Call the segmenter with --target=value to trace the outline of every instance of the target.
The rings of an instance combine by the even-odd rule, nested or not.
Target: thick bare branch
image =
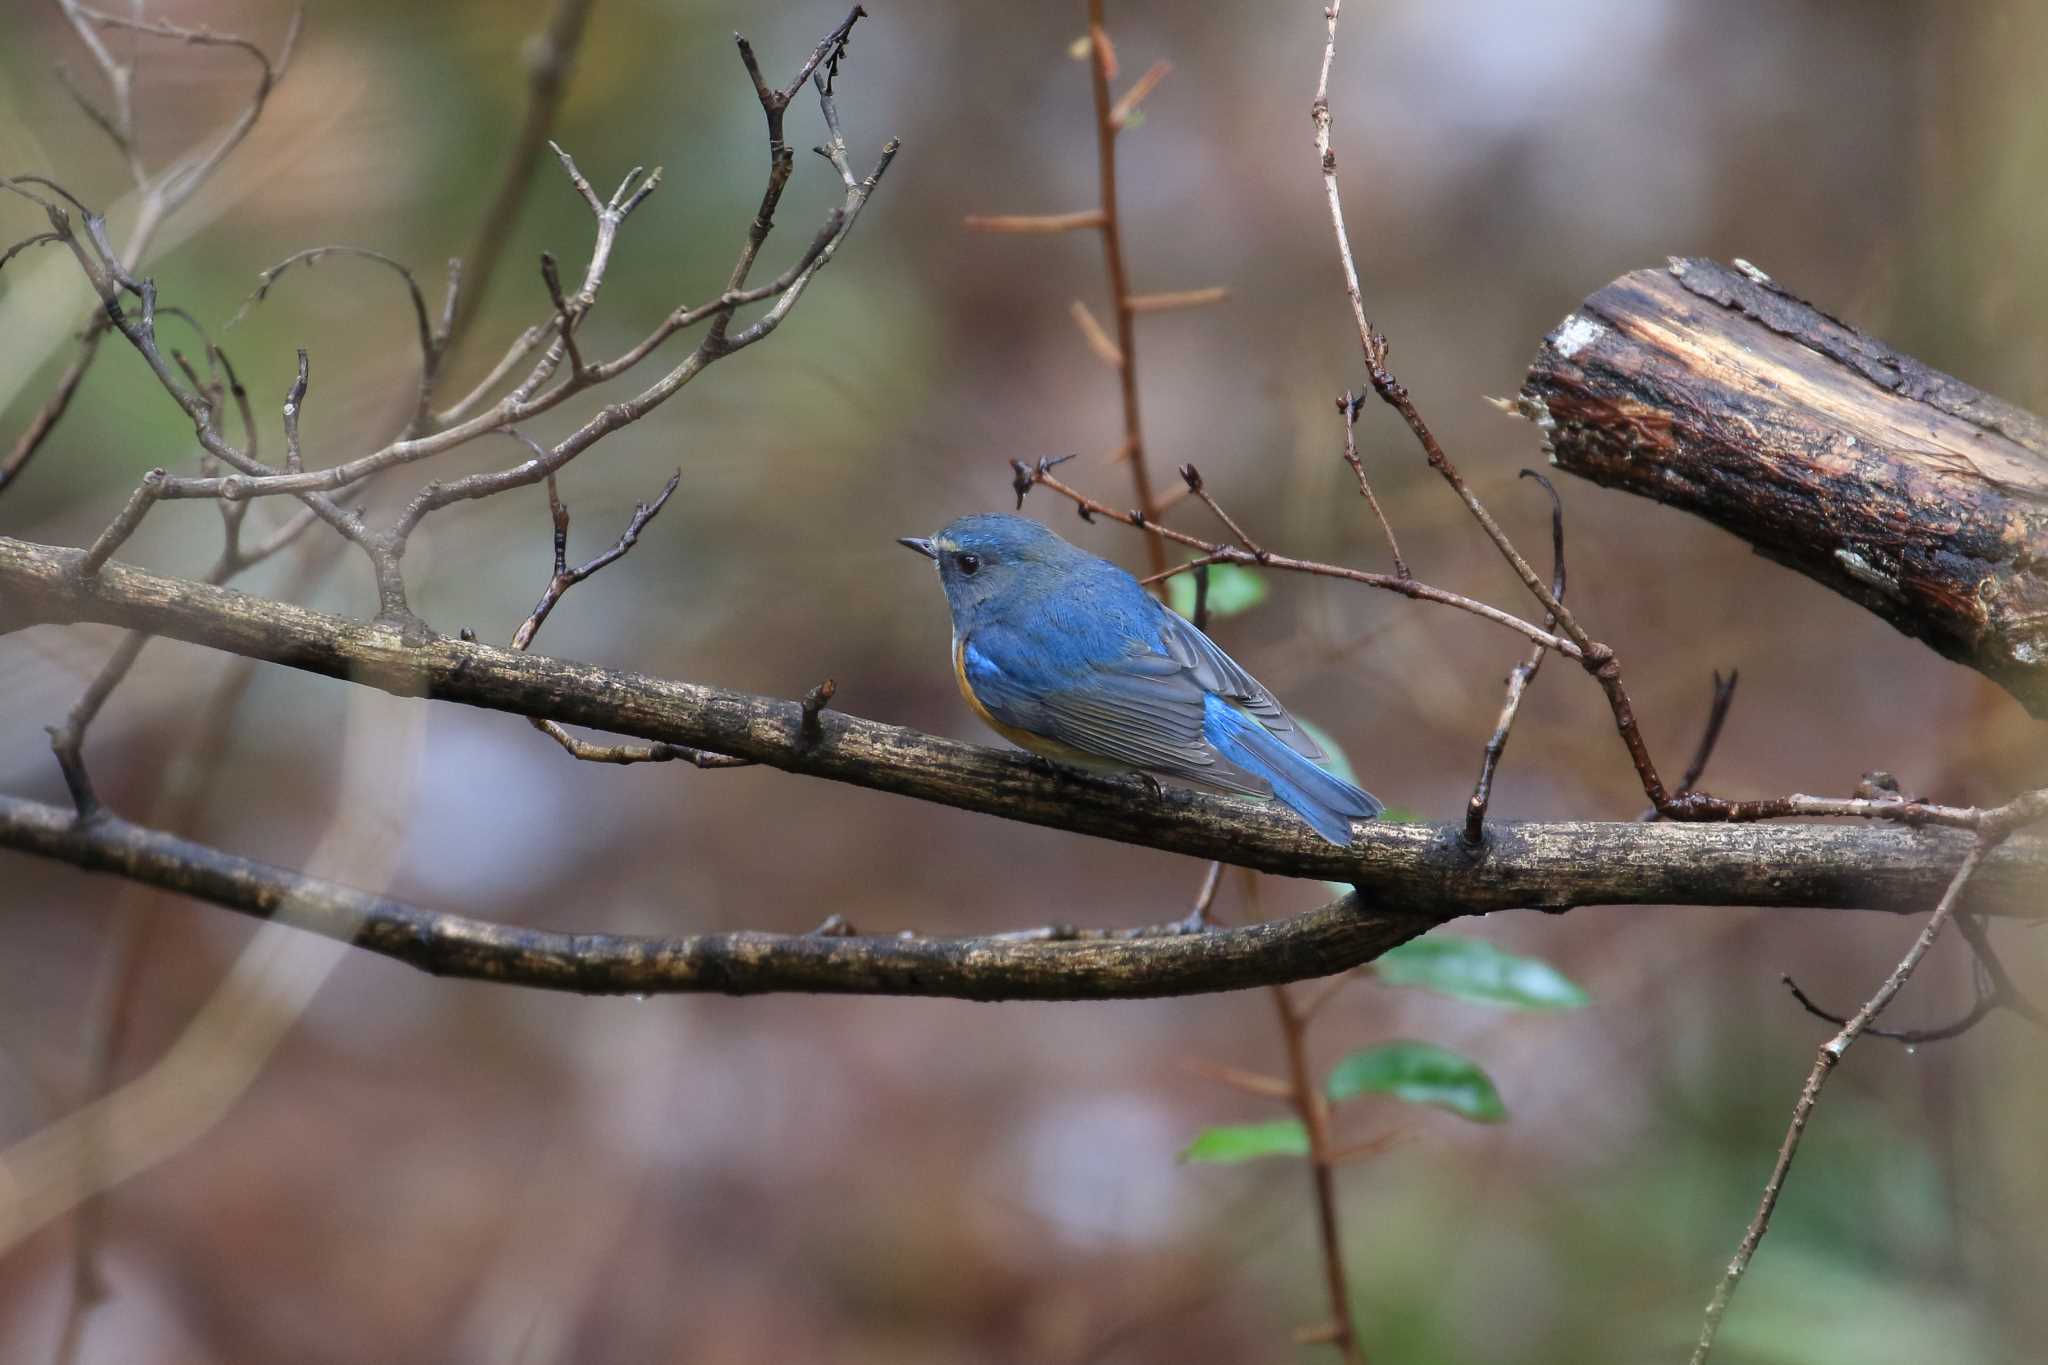
[[[1151,799],[1136,780],[1045,773],[1026,755],[965,744],[831,711],[819,716],[821,737],[807,742],[799,703],[615,671],[433,635],[411,645],[400,631],[108,563],[92,581],[78,571],[82,553],[0,538],[0,627],[87,620],[130,627],[407,695],[431,697],[753,759],[764,765],[1013,819],[1288,875],[1358,883],[1382,904],[1439,916],[1521,907],[1560,909],[1579,904],[1726,904],[1919,910],[1937,895],[1969,844],[1952,829],[1906,827],[1901,812],[1867,801],[1880,823],[1847,828],[1801,825],[1743,829],[1682,823],[1529,825],[1496,821],[1484,849],[1468,849],[1452,826],[1363,825],[1349,849],[1330,845],[1273,804],[1170,789]],[[1983,909],[2038,918],[2048,911],[2037,891],[2048,879],[2048,847],[2015,842],[1988,859],[1976,885]],[[2048,817],[2048,791],[1987,812],[1943,807],[1984,826]]]
[[[1365,961],[1433,926],[1434,918],[1413,913],[1365,912],[1354,896],[1283,921],[1237,929],[1157,937],[953,938],[740,932],[651,937],[531,929],[436,912],[136,826],[108,813],[80,822],[61,808],[0,795],[0,845],[111,873],[347,942],[438,975],[593,994],[813,992],[1042,1000],[1136,998],[1191,994],[1317,976]]]

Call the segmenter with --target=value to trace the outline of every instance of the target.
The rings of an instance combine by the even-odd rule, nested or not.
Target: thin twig
[[[566,563],[571,512],[561,499],[554,474],[546,477],[552,529],[553,572],[543,594],[511,640],[512,647],[524,652],[566,591],[623,557],[635,546],[642,531],[656,517],[679,486],[681,470],[676,470],[654,501],[636,503],[635,510],[622,534],[608,549],[575,568]],[[531,724],[580,761],[620,765],[654,762],[686,761],[702,769],[748,766],[753,761],[662,742],[597,744],[573,736],[559,723],[544,718],[529,717]]]
[[[1071,231],[1100,229],[1106,220],[1100,208],[1062,214],[1040,215],[966,215],[962,223],[970,230],[994,233],[1029,235],[1051,235]]]
[[[1337,399],[1337,406],[1344,422],[1345,436],[1344,460],[1356,476],[1360,493],[1366,500],[1387,539],[1397,578],[1407,578],[1412,576],[1402,557],[1391,525],[1370,485],[1356,446],[1356,426],[1361,398],[1348,390]]]
[[[297,349],[297,365],[296,376],[283,404],[282,419],[286,442],[285,470],[296,475],[302,468],[302,457],[300,437],[300,419],[309,381],[309,359],[307,350],[302,347]]]
[[[1095,115],[1099,201],[1102,220],[1100,228],[1109,293],[1115,312],[1115,350],[1124,425],[1122,449],[1128,459],[1138,510],[1147,519],[1159,514],[1147,465],[1137,385],[1136,314],[1131,305],[1119,215],[1116,140],[1122,126],[1110,88],[1115,58],[1106,31],[1103,0],[1088,0],[1091,86]],[[1152,574],[1166,569],[1165,547],[1154,539],[1146,542]]]
[[[1198,469],[1192,463],[1184,463],[1177,469],[1189,491],[1207,506],[1230,531],[1238,545],[1251,554],[1259,563],[1264,563],[1271,558],[1270,554],[1251,538],[1208,491],[1204,480]]]
[[[1925,1028],[1891,1030],[1872,1025],[1865,1029],[1866,1035],[1893,1040],[1912,1048],[1920,1044],[1948,1040],[1966,1033],[1997,1009],[2006,1008],[2040,1028],[2048,1029],[2048,1017],[2019,991],[1993,947],[1986,927],[1976,915],[1958,912],[1953,921],[1972,951],[1975,998],[1969,1010],[1949,1024]],[[1780,977],[1797,1002],[1810,1014],[1836,1025],[1846,1024],[1847,1019],[1825,1009],[1807,995],[1788,974]]]
[[[1509,672],[1503,705],[1495,728],[1484,748],[1480,773],[1468,803],[1463,835],[1468,846],[1480,843],[1495,774],[1527,687],[1534,680],[1548,651],[1534,645],[1526,658]],[[1558,492],[1546,477],[1526,468],[1521,475],[1535,479],[1549,496],[1552,508],[1553,569],[1552,594],[1562,602],[1567,582],[1562,504]],[[1546,627],[1554,627],[1555,619],[1546,617]]]
[[[432,390],[447,341],[443,327],[437,326],[422,289],[413,271],[395,258],[373,249],[340,244],[301,249],[259,273],[257,286],[227,323],[228,328],[239,324],[253,307],[265,301],[276,282],[294,266],[303,265],[310,269],[327,256],[336,255],[365,260],[382,265],[398,275],[406,287],[415,322],[421,369],[415,415],[410,430],[416,429],[427,420]]]
[[[526,41],[521,52],[527,68],[527,102],[520,129],[506,155],[503,172],[464,259],[463,282],[456,308],[445,329],[448,347],[452,350],[467,332],[485,298],[504,248],[538,167],[586,29],[593,0],[556,0],[546,23]]]
[[[1248,1071],[1204,1058],[1191,1057],[1182,1059],[1181,1066],[1189,1072],[1231,1087],[1245,1093],[1267,1099],[1290,1100],[1294,1095],[1294,1087],[1287,1081],[1281,1078]]]
[[[1221,302],[1229,297],[1229,288],[1225,286],[1211,286],[1191,290],[1163,291],[1130,296],[1125,302],[1133,313],[1142,314],[1180,310],[1205,306]]]
[[[1171,63],[1161,58],[1149,68],[1116,100],[1109,113],[1109,120],[1121,131],[1141,105],[1172,70]]]
[[[1693,791],[1702,777],[1717,744],[1729,712],[1739,680],[1739,670],[1731,669],[1725,680],[1717,669],[1713,674],[1713,695],[1707,720],[1692,759],[1685,771],[1678,790],[1681,795]]]
[[[1195,898],[1187,914],[1173,924],[1176,928],[1185,932],[1204,932],[1211,926],[1210,913],[1220,885],[1224,864],[1219,861],[1211,861],[1206,868]]]
[[[99,1113],[102,1121],[85,1123],[80,1133],[88,1164],[104,1169],[112,1136],[108,1115],[86,1106],[113,1091],[115,1070],[139,996],[139,987],[155,960],[147,948],[149,930],[161,920],[145,913],[138,882],[113,901],[103,1008],[88,1001],[83,1070],[85,1077],[75,1114]],[[189,825],[209,792],[219,757],[236,732],[237,708],[258,670],[254,663],[240,659],[227,669],[199,714],[197,726],[180,725],[180,732],[194,735],[175,760],[157,766],[155,795],[142,798],[155,808],[155,817],[174,827]],[[112,1191],[105,1189],[78,1205],[72,1222],[72,1292],[62,1336],[53,1358],[57,1365],[78,1361],[89,1315],[109,1294],[109,1284],[99,1262]],[[97,692],[102,703],[150,637],[132,631],[104,666],[89,692]],[[66,722],[81,731],[91,719],[76,706]]]
[[[75,0],[58,0],[59,8],[100,69],[109,86],[113,101],[112,113],[99,109],[85,94],[62,62],[56,68],[71,94],[91,120],[104,131],[128,162],[131,178],[138,189],[147,186],[148,176],[135,143],[133,112],[133,64],[119,62],[107,46],[89,12]]]
[[[87,731],[117,687],[124,681],[152,636],[145,630],[129,631],[58,725],[49,728],[51,747],[73,802],[75,818],[88,821],[104,813],[83,759],[83,746]],[[255,546],[243,546],[238,540],[239,518],[229,522],[221,553],[203,581],[218,587],[285,548],[317,520],[307,509]],[[111,538],[117,546],[155,499],[149,490],[162,483],[162,469],[149,471],[121,515],[80,562],[81,574],[94,575],[105,562],[105,553],[96,561],[92,554]],[[297,392],[302,395],[305,378],[303,350]]]
[[[63,239],[60,234],[53,232],[39,232],[28,237],[8,248],[4,253],[0,253],[0,268],[4,268],[7,262],[20,252],[38,245],[61,243]]]
[[[636,545],[640,534],[665,505],[680,484],[681,469],[675,471],[653,502],[639,502],[625,529],[610,548],[577,567],[568,567],[565,560],[570,518],[568,508],[560,500],[554,475],[546,477],[553,530],[554,572],[541,598],[511,639],[512,648],[524,651],[566,591],[624,556]]]
[[[81,207],[84,237],[72,229],[69,214],[22,185],[29,183],[55,186],[40,176],[0,178],[0,186],[40,203],[102,302],[101,314],[138,351],[161,385],[187,415],[205,454],[249,475],[271,475],[275,471],[229,444],[218,429],[216,409],[202,386],[182,384],[171,360],[165,357],[156,333],[156,286],[153,279],[134,279],[107,242],[103,217]],[[360,516],[344,510],[320,493],[299,493],[306,507],[351,541],[367,546],[367,533]],[[219,496],[240,497],[242,488],[231,477],[222,480],[163,478],[155,497],[175,496],[178,485],[194,482],[219,484]],[[139,309],[131,315],[122,301],[130,293],[139,300]],[[59,189],[75,206],[76,198]]]
[[[1331,1315],[1327,1331],[1319,1333],[1317,1339],[1337,1347],[1346,1365],[1365,1365],[1366,1358],[1359,1340],[1351,1306],[1341,1242],[1341,1229],[1335,1192],[1335,1153],[1330,1131],[1328,1104],[1314,1082],[1307,1059],[1306,1019],[1298,1012],[1285,985],[1271,988],[1287,1056],[1291,1101],[1306,1131],[1324,1275]]]
[[[1430,465],[1446,481],[1519,579],[1556,622],[1559,632],[1576,647],[1579,662],[1604,690],[1620,735],[1652,806],[1669,817],[1685,819],[1730,819],[1739,805],[1693,792],[1674,798],[1664,786],[1638,725],[1612,648],[1594,639],[1548,588],[1469,487],[1417,409],[1408,392],[1387,366],[1388,342],[1368,319],[1343,215],[1337,177],[1337,159],[1332,146],[1328,90],[1342,0],[1332,0],[1325,12],[1328,37],[1312,107],[1322,179],[1346,289],[1371,386],[1379,397],[1402,417]]]
[[[1122,369],[1125,364],[1125,354],[1102,326],[1082,299],[1074,299],[1069,306],[1070,313],[1091,351],[1108,366],[1114,369]],[[1128,455],[1129,446],[1119,446],[1119,459]]]
[[[1692,792],[1700,781],[1717,745],[1731,707],[1739,679],[1739,670],[1731,669],[1725,679],[1717,668],[1712,674],[1712,698],[1708,715],[1691,761],[1688,766],[1676,795],[1683,796]],[[1646,823],[1663,819],[1663,813],[1653,807],[1643,812],[1638,818]]]
[[[1466,611],[1503,626],[1548,649],[1577,659],[1579,650],[1571,642],[1486,603],[1409,578],[1369,572],[1323,562],[1304,560],[1269,552],[1262,558],[1239,546],[1205,540],[1141,516],[1137,509],[1121,511],[1086,495],[1053,475],[1050,470],[1070,457],[1043,458],[1033,464],[1012,460],[1013,488],[1021,501],[1031,488],[1042,486],[1074,502],[1086,519],[1099,516],[1149,532],[1151,538],[1176,543],[1198,551],[1200,558],[1156,572],[1142,581],[1150,584],[1206,564],[1231,563],[1252,568],[1257,566],[1341,579]]]
[[[1997,1004],[2016,1014],[2037,1028],[2048,1031],[2048,1014],[2024,995],[2009,975],[1990,941],[1988,926],[1981,914],[1967,912],[1956,915],[1957,930],[1972,947],[1976,967]]]
[[[1910,1050],[1921,1044],[1952,1039],[1968,1031],[1989,1015],[1999,1003],[1987,989],[1980,992],[1968,1011],[1950,1024],[1920,1029],[1888,1029],[1872,1024],[1863,1029],[1863,1035],[1901,1043]],[[1780,979],[1800,1006],[1809,1014],[1833,1025],[1844,1026],[1849,1022],[1849,1016],[1837,1014],[1822,1007],[1809,996],[1789,974],[1781,974]]]
[[[1691,1365],[1705,1365],[1724,1314],[1767,1229],[1791,1165],[1826,1080],[1851,1045],[1888,1006],[1910,977],[1953,913],[1963,891],[1983,856],[2006,836],[1988,832],[1974,843],[1911,947],[1880,987],[1818,1052],[1793,1111],[1791,1121],[1757,1209],[1706,1310],[1700,1338],[1691,1357]]]
[[[158,500],[167,473],[161,466],[147,471],[125,505],[109,526],[103,530],[87,551],[80,569],[88,577],[96,575],[101,567],[135,530],[152,505]]]
[[[125,273],[138,267],[166,219],[198,190],[255,125],[271,94],[288,69],[303,19],[303,4],[296,4],[275,62],[245,40],[228,35],[209,35],[207,40],[252,50],[262,68],[259,83],[238,116],[210,146],[193,152],[152,177],[143,164],[134,135],[133,66],[116,61],[97,29],[104,20],[132,28],[137,23],[101,15],[71,0],[58,0],[59,7],[101,70],[114,96],[114,113],[106,115],[73,87],[89,116],[100,125],[126,159],[140,199],[133,225],[116,258]],[[72,361],[0,463],[0,492],[16,480],[59,425],[96,357],[112,319],[98,307],[84,320]],[[180,37],[197,32],[159,24],[166,36]]]
[[[430,425],[428,398],[454,313],[445,306],[437,328],[411,275],[376,252],[347,250],[398,268],[413,296],[422,339],[421,403],[404,436],[370,455],[322,470],[277,472],[222,440],[204,392],[185,388],[161,353],[154,335],[155,283],[131,275],[105,242],[103,219],[82,209],[89,247],[70,231],[67,212],[24,185],[43,184],[41,177],[0,178],[0,189],[14,190],[42,205],[103,301],[102,314],[134,345],[192,420],[205,453],[236,471],[230,475],[164,479],[159,496],[241,499],[291,493],[367,554],[374,572],[380,621],[419,641],[430,632],[409,607],[401,563],[410,537],[425,516],[450,504],[529,486],[553,474],[608,434],[645,416],[717,360],[766,338],[776,330],[841,243],[897,151],[891,139],[867,177],[854,177],[829,87],[844,55],[847,33],[863,12],[857,8],[819,44],[786,88],[766,88],[749,47],[742,50],[768,118],[772,156],[768,191],[748,232],[726,290],[708,306],[674,313],[645,343],[606,365],[583,365],[572,355],[574,326],[593,304],[620,226],[661,180],[659,168],[643,179],[638,166],[602,201],[567,154],[556,149],[571,182],[598,217],[598,231],[580,290],[559,301],[552,341],[525,379],[491,408],[454,426],[420,434]],[[568,436],[518,466],[425,484],[385,526],[373,527],[326,496],[389,468],[424,460],[484,435],[517,433],[515,424],[549,410],[571,395],[626,371],[675,330],[705,319],[712,324],[696,350],[630,400],[608,404]],[[765,290],[747,290],[744,283],[790,171],[789,151],[781,139],[782,114],[814,72],[831,139],[825,150],[846,191],[798,263]],[[765,313],[737,331],[731,328],[735,308],[772,293],[775,301]],[[141,299],[140,317],[129,316],[122,294]],[[567,378],[547,388],[565,358],[571,361]],[[313,259],[331,248],[317,248],[284,264]],[[274,269],[262,279],[258,298],[277,277]]]
[[[552,253],[543,251],[540,257],[540,267],[544,285],[555,308],[557,331],[560,342],[565,347],[571,366],[572,382],[584,382],[586,368],[574,336],[575,326],[581,315],[565,300],[560,279],[558,263]]]
[[[274,84],[275,74],[269,56],[254,42],[239,35],[183,26],[157,19],[122,16],[73,4],[65,6],[102,27],[127,30],[170,39],[190,45],[230,47],[243,51],[260,65],[265,85]]]

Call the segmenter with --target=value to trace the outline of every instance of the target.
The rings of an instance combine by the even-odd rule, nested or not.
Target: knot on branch
[[[1715,820],[1723,816],[1727,803],[1719,798],[1701,792],[1683,791],[1671,797],[1658,807],[1658,813],[1666,819],[1681,822]]]
[[[824,737],[820,715],[830,704],[836,692],[836,683],[832,678],[827,678],[811,689],[801,704],[800,736],[805,744],[814,744]]]
[[[1041,457],[1032,465],[1022,460],[1012,459],[1010,465],[1013,471],[1012,489],[1016,496],[1018,511],[1022,508],[1025,498],[1031,489],[1046,478],[1052,469],[1077,457],[1077,453],[1070,453],[1055,457]],[[1082,513],[1084,521],[1089,519],[1085,508]]]

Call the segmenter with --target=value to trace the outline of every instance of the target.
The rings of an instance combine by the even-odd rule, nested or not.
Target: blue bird
[[[1352,820],[1372,820],[1384,809],[1377,799],[1322,767],[1323,752],[1261,685],[1193,625],[1158,602],[1126,571],[1069,543],[1035,521],[1012,515],[972,515],[958,519],[930,538],[906,537],[898,542],[934,560],[953,616],[953,669],[966,702],[985,723],[1018,746],[1055,762],[1096,771],[1140,772],[1240,794],[1277,797],[1331,844],[1349,845]]]

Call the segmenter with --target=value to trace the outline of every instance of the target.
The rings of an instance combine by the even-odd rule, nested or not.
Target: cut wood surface
[[[1893,349],[1788,293],[1751,266],[1683,259],[1621,277],[1591,296],[1545,339],[1528,371],[1518,407],[1544,429],[1552,462],[1569,472],[1700,515],[1876,613],[1903,631],[1999,682],[2037,717],[2048,718],[2048,423]]]

